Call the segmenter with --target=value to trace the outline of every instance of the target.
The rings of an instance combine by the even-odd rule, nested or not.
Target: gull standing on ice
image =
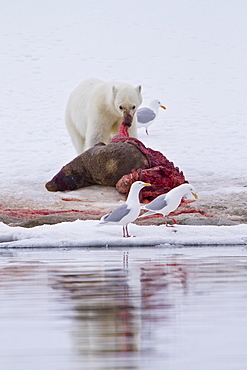
[[[153,200],[153,201],[146,205],[140,208],[146,210],[150,211],[146,213],[141,216],[142,217],[147,216],[153,214],[159,213],[163,214],[164,217],[166,222],[166,226],[168,226],[167,221],[167,217],[171,212],[175,211],[180,204],[182,199],[182,197],[186,196],[188,194],[192,194],[196,200],[197,198],[198,200],[198,196],[195,192],[195,191],[194,187],[190,184],[186,183],[176,187],[171,190],[167,193],[166,194],[162,194]]]
[[[137,181],[132,184],[126,202],[116,209],[111,213],[103,216],[100,220],[100,223],[96,226],[107,225],[123,225],[123,237],[130,237],[128,230],[128,224],[136,220],[139,215],[140,211],[139,193],[141,189],[147,186],[151,186],[151,183],[145,183],[141,181]]]
[[[152,100],[149,106],[150,107],[147,107],[139,108],[136,113],[137,115],[137,126],[138,128],[145,127],[146,129],[146,133],[148,136],[148,128],[155,120],[158,116],[159,111],[159,107],[166,109],[166,107],[165,106],[161,104],[159,100],[155,99],[156,100]]]

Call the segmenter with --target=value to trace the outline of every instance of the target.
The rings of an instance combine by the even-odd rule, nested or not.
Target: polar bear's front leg
[[[107,125],[102,122],[101,122],[97,121],[88,121],[86,136],[85,141],[85,150],[86,150],[92,147],[96,144],[100,142],[107,144],[109,143],[110,135],[110,131],[109,124]]]
[[[132,124],[129,128],[128,130],[130,138],[131,137],[137,138],[138,136],[137,129],[136,114],[133,118]]]

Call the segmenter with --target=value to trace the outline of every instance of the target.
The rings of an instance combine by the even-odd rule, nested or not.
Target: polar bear
[[[116,135],[120,124],[123,120],[130,127],[129,132],[131,137],[137,137],[137,124],[135,114],[137,109],[142,102],[141,86],[133,87],[132,85],[120,82],[105,82],[99,79],[94,78],[90,78],[79,85],[70,95],[66,108],[65,117],[66,125],[77,154],[81,153],[99,142],[109,143],[112,136]]]

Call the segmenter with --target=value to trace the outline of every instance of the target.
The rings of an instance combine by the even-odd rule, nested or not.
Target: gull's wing
[[[151,211],[157,211],[162,209],[167,206],[168,202],[167,204],[164,193],[156,198],[151,202],[143,208]]]
[[[154,111],[149,108],[141,108],[137,110],[137,121],[140,123],[147,123],[155,119],[156,115],[155,115]]]
[[[105,215],[102,221],[105,222],[118,222],[122,220],[125,216],[129,214],[130,210],[127,205],[128,204],[123,204],[112,212],[112,213]]]

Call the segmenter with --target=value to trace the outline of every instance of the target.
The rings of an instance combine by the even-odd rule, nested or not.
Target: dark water
[[[150,248],[47,250],[0,250],[0,370],[107,369],[162,369],[215,370],[247,369],[247,249],[243,247],[163,248]]]

